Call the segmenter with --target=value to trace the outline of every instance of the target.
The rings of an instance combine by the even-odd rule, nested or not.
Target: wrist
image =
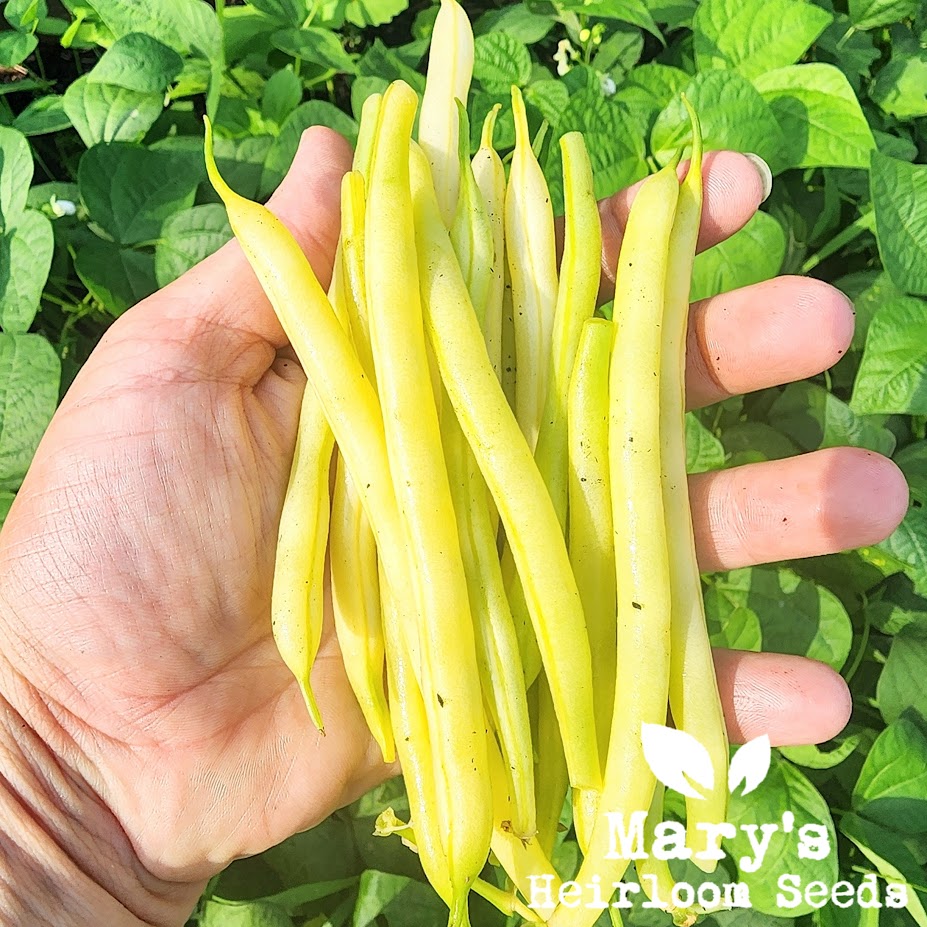
[[[138,927],[142,925],[173,927],[184,923],[203,886],[165,882],[152,876],[139,862],[130,839],[89,781],[50,744],[54,738],[39,734],[29,720],[34,715],[51,717],[51,713],[38,696],[17,691],[16,705],[0,694],[0,927],[49,923],[62,927],[105,923],[110,927]],[[1,690],[8,695],[7,676]]]

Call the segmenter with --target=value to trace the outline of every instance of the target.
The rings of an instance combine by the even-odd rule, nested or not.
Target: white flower
[[[572,66],[571,62],[578,57],[577,53],[573,48],[569,39],[563,39],[558,44],[558,49],[554,56],[554,60],[558,62],[557,72],[559,76],[564,76],[571,70]]]
[[[75,203],[71,201],[63,199],[58,199],[53,197],[50,204],[54,213],[57,217],[74,216],[77,211],[77,207]]]

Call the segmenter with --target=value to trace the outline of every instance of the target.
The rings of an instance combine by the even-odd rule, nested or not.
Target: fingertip
[[[843,677],[830,666],[820,661],[795,656],[793,660],[800,661],[786,671],[792,674],[792,686],[789,692],[795,724],[778,732],[779,745],[819,744],[836,737],[846,726],[852,714],[852,697],[849,687]],[[797,738],[793,744],[789,742],[789,736]]]
[[[742,743],[766,734],[774,746],[817,744],[833,738],[845,727],[852,713],[852,698],[846,682],[833,668],[819,661],[796,655],[719,650],[714,653],[719,687],[731,742]]]
[[[794,286],[795,310],[817,327],[817,358],[821,370],[828,369],[838,362],[850,347],[855,329],[855,310],[852,302],[845,294],[830,284],[815,278],[794,275],[781,278]]]
[[[892,460],[871,450],[857,447],[843,447],[817,452],[823,457],[830,457],[822,471],[822,524],[831,536],[833,549],[847,548],[848,539],[852,539],[851,547],[862,547],[879,543],[894,532],[908,512],[909,490],[904,474]],[[848,504],[851,500],[856,500],[856,504]]]
[[[704,250],[728,238],[744,227],[756,212],[765,198],[764,182],[755,166],[745,155],[730,151],[717,151],[706,154],[704,162],[704,199],[702,223],[699,239],[699,249]]]
[[[350,168],[353,154],[350,144],[338,132],[323,126],[311,126],[302,133],[293,162],[267,205],[289,228],[301,245],[323,288],[327,288],[330,280],[332,264],[340,231],[340,198],[341,178]]]
[[[309,159],[318,166],[321,161],[323,168],[328,167],[343,174],[350,169],[353,157],[353,149],[345,137],[329,127],[319,125],[306,128],[301,134],[295,161]]]

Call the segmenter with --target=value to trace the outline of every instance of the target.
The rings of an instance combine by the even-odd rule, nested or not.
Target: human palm
[[[304,377],[237,244],[231,243],[180,280],[131,310],[114,324],[82,370],[55,417],[0,537],[1,652],[0,684],[3,694],[68,769],[89,786],[124,830],[142,866],[158,878],[195,884],[239,856],[255,853],[313,824],[390,773],[379,759],[346,680],[330,619],[312,678],[329,733],[323,737],[311,726],[299,690],[276,653],[268,620],[275,537],[293,449]],[[700,562],[706,570],[805,556],[873,542],[891,532],[907,505],[905,484],[890,461],[868,452],[839,449],[692,478]],[[813,281],[785,278],[707,301],[694,309],[690,341],[689,395],[695,405],[811,375],[835,363],[852,335],[852,308],[835,290]],[[801,658],[718,652],[717,667],[732,739],[768,732],[777,743],[815,742],[834,735],[846,721],[850,701],[842,679],[825,666]],[[311,130],[271,205],[296,234],[323,283],[329,274],[338,228],[338,182],[351,157],[345,142],[326,130]],[[708,157],[702,246],[710,246],[738,229],[758,207],[763,187],[749,160],[729,153]],[[618,195],[602,209],[608,263],[612,265],[632,192]]]

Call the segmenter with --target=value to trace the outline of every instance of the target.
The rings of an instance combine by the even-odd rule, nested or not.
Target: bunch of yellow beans
[[[560,881],[550,862],[566,798],[584,860],[576,881],[609,886],[622,877],[629,860],[609,858],[609,815],[647,813],[648,835],[662,815],[662,793],[643,753],[647,727],[671,721],[705,746],[715,771],[715,787],[687,804],[687,845],[705,850],[704,826],[725,820],[727,744],[702,606],[686,485],[684,419],[684,352],[690,280],[701,211],[701,140],[694,112],[691,167],[680,184],[675,161],[645,181],[633,204],[619,260],[612,321],[596,315],[600,275],[601,231],[589,157],[579,132],[561,137],[565,210],[562,257],[558,264],[553,211],[545,177],[532,148],[524,102],[518,88],[511,90],[517,140],[508,173],[492,142],[498,106],[486,117],[479,149],[472,160],[466,110],[475,51],[470,23],[456,0],[442,0],[434,31],[424,97],[400,81],[364,104],[353,170],[343,178],[341,235],[330,292],[324,293],[294,238],[268,210],[233,193],[217,173],[207,123],[207,162],[211,180],[227,205],[231,224],[308,375],[296,447],[279,533],[272,605],[274,633],[281,655],[296,677],[316,726],[324,725],[309,684],[322,626],[324,565],[330,557],[332,603],[348,679],[386,762],[400,759],[412,819],[380,815],[378,833],[398,833],[418,854],[455,927],[469,923],[468,894],[475,891],[509,914],[558,927],[590,927],[601,912],[589,904],[530,904],[538,879],[555,898]],[[637,868],[671,884],[666,864],[652,858]],[[491,854],[506,875],[503,886],[481,876]],[[705,852],[696,862],[709,872],[715,864]],[[333,493],[328,480],[333,454],[337,459]]]

